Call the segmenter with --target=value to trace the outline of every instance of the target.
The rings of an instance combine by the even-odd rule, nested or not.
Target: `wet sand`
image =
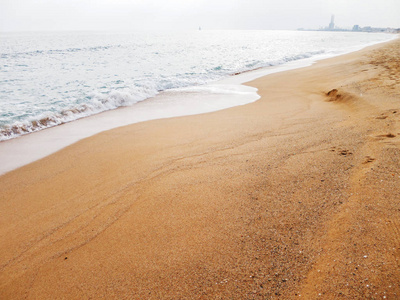
[[[400,65],[400,39],[357,52],[319,62],[310,67],[270,75],[247,83],[258,88],[261,99],[254,103],[209,114],[145,122],[107,131],[81,141],[45,158],[0,177],[0,299],[262,299],[277,298],[334,299],[338,298],[357,299],[397,299],[400,295]]]

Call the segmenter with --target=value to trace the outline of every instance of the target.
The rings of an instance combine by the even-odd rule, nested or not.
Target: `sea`
[[[98,115],[106,116],[90,124],[75,125],[77,132],[90,128],[84,136],[75,137],[75,140],[115,127],[147,120],[209,112],[252,102],[259,98],[256,89],[239,84],[251,78],[238,75],[252,73],[261,76],[273,70],[282,70],[289,66],[297,67],[312,63],[320,59],[355,51],[367,46],[393,39],[396,35],[381,33],[305,31],[220,31],[197,30],[184,32],[38,32],[0,33],[0,143],[50,128]],[[60,140],[55,131],[51,138]],[[114,112],[104,115],[105,111]]]

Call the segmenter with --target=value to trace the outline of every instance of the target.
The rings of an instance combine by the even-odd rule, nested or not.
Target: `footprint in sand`
[[[391,133],[386,133],[388,134],[378,135],[376,136],[379,138],[393,138],[397,136]]]
[[[390,116],[387,114],[393,113],[391,114],[396,114],[398,111],[396,109],[392,109],[388,111],[384,113],[383,113],[379,116],[376,117],[376,119],[386,119]]]
[[[370,156],[366,156],[366,157],[363,163],[364,164],[370,163],[374,161],[376,159]]]
[[[342,99],[343,99],[343,97],[339,92],[337,89],[333,89],[326,93],[326,96],[330,97],[329,98],[328,100],[329,102],[338,101]]]
[[[335,147],[331,147],[329,151],[333,152],[337,152],[339,154],[337,155],[345,156],[354,154],[349,150],[345,149],[340,150],[342,149],[338,149]]]
[[[340,150],[338,154],[343,156],[352,155],[353,153],[349,150],[343,149],[345,150]]]

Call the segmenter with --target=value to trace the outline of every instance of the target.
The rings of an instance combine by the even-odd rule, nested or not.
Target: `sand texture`
[[[299,299],[400,299],[400,39],[395,41],[320,62],[310,67],[266,76],[247,84],[258,88],[261,99],[255,103],[207,114],[146,122],[104,132],[70,146],[55,154],[0,177],[0,299]]]

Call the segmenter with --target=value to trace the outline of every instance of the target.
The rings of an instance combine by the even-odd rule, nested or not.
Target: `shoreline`
[[[197,86],[197,88],[208,87],[223,85],[232,86],[227,88],[227,94],[218,96],[213,94],[215,99],[220,101],[224,98],[228,99],[233,97],[229,93],[229,89],[242,87],[242,94],[249,93],[246,96],[248,100],[244,99],[233,106],[228,106],[212,110],[208,108],[201,108],[199,112],[185,112],[179,113],[179,109],[175,109],[178,113],[172,111],[169,114],[144,118],[140,117],[135,111],[136,107],[140,109],[150,101],[166,98],[168,100],[169,94],[173,94],[175,89],[163,91],[155,97],[149,98],[127,107],[121,107],[85,117],[75,120],[16,137],[8,140],[0,141],[0,176],[28,164],[41,159],[83,139],[105,131],[124,126],[152,120],[208,113],[250,103],[259,99],[259,95],[255,96],[250,95],[251,88],[244,87],[245,83],[266,76],[277,73],[310,66],[319,61],[336,57],[359,51],[368,48],[391,42],[396,39],[398,35],[392,39],[384,42],[378,42],[371,45],[357,47],[357,50],[328,56],[323,55],[297,60],[280,65],[246,71],[203,86]],[[199,92],[193,97],[210,97],[210,96]],[[30,147],[35,143],[35,148]],[[166,106],[166,110],[171,109]],[[123,120],[118,122],[114,120]]]
[[[399,44],[399,39],[348,54],[320,61],[309,67],[274,74],[245,83],[258,89],[261,99],[249,104],[211,113],[143,122],[103,132],[82,140],[40,160],[0,176],[0,212],[0,253],[0,298],[98,298],[172,299],[181,298],[283,299],[302,298],[396,298],[400,293],[400,238],[399,231],[400,163]]]

